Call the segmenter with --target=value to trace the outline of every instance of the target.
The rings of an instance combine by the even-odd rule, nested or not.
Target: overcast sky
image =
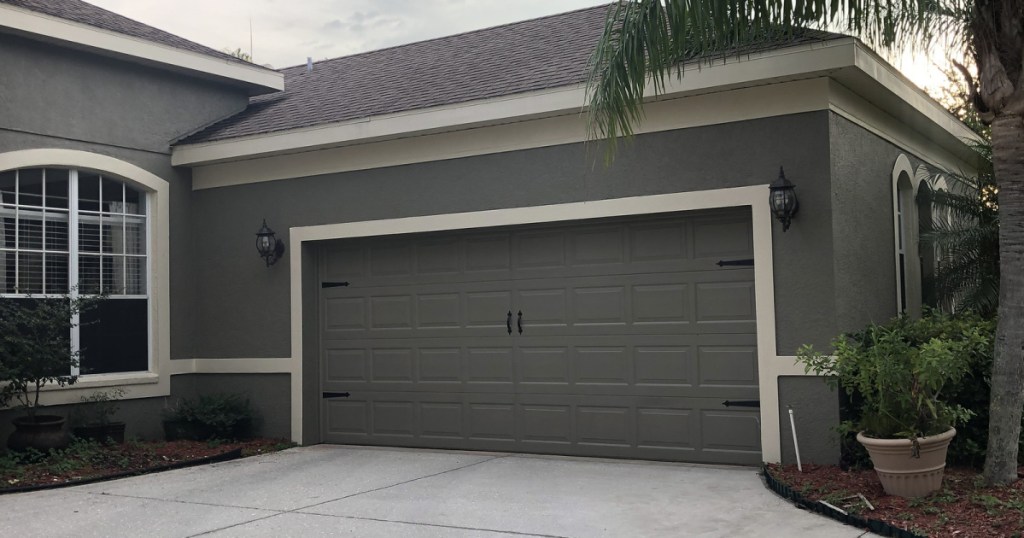
[[[216,49],[250,51],[250,20],[252,29],[252,54],[255,62],[279,68],[305,63],[307,57],[320,60],[492,26],[611,2],[607,0],[87,0],[91,3]],[[893,62],[921,87],[937,86],[943,79],[931,60],[905,55]]]

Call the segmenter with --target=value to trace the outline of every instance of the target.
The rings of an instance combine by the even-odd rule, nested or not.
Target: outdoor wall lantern
[[[256,246],[260,257],[264,258],[267,267],[273,265],[283,254],[285,250],[285,245],[281,240],[277,239],[273,230],[268,227],[264,218],[262,226],[256,234],[257,238]]]
[[[790,226],[792,217],[797,213],[799,206],[798,200],[795,191],[795,185],[786,179],[783,169],[780,165],[779,178],[770,184],[770,209],[774,216],[782,223],[784,233]]]

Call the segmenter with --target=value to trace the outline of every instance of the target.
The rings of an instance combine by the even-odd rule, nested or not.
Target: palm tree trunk
[[[1024,406],[1024,269],[1024,167],[1024,118],[1015,114],[1000,114],[992,122],[993,165],[999,192],[998,197],[1000,220],[999,236],[1001,264],[999,313],[991,386],[989,433],[984,475],[989,484],[1005,484],[1017,480],[1017,462],[1022,410]]]

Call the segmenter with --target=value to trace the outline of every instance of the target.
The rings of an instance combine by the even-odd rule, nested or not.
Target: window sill
[[[169,396],[169,385],[166,379],[162,380],[158,374],[153,372],[131,372],[129,373],[103,374],[88,375],[80,377],[78,382],[70,386],[61,387],[55,384],[48,384],[42,388],[40,396],[40,404],[46,406],[77,404],[81,403],[83,397],[88,397],[98,392],[122,387],[126,392],[124,400]],[[12,401],[10,405],[16,408],[16,402]]]

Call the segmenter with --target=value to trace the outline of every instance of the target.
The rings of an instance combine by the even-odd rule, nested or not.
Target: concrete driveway
[[[855,538],[865,533],[795,508],[764,489],[754,469],[510,454],[433,451],[319,445],[230,462],[65,489],[0,496],[0,536],[121,536],[140,537],[235,536],[484,537],[735,537],[739,536]]]

